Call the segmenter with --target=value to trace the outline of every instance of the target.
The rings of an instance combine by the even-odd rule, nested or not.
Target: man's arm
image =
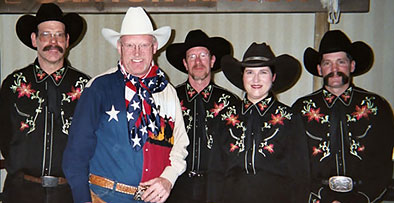
[[[88,181],[89,175],[89,161],[94,153],[96,145],[96,136],[94,133],[96,127],[99,119],[99,103],[100,99],[91,88],[85,88],[75,110],[66,148],[63,155],[63,165],[62,163],[63,170],[70,185],[73,193],[74,202],[78,203],[91,201],[89,185]]]

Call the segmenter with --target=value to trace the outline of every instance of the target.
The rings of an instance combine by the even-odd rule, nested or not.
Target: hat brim
[[[215,56],[216,60],[211,70],[213,72],[220,70],[220,63],[221,59],[224,55],[231,54],[232,50],[231,44],[223,38],[219,37],[212,37],[207,40],[203,41],[194,41],[190,43],[174,43],[167,47],[166,52],[166,57],[170,64],[179,70],[185,73],[188,73],[183,63],[187,50],[191,48],[200,46],[205,47],[210,51],[211,55]]]
[[[142,33],[145,35],[151,35],[155,37],[158,43],[158,50],[165,46],[165,45],[168,41],[171,35],[171,28],[168,26],[164,26],[160,28],[148,33]],[[103,28],[102,30],[102,34],[105,39],[114,47],[117,48],[117,42],[121,36],[126,35],[140,35],[138,34],[123,34],[107,28]]]
[[[272,92],[276,93],[280,93],[285,91],[291,88],[297,82],[301,75],[301,65],[298,60],[291,56],[286,54],[277,57],[270,62],[257,62],[253,63],[249,62],[247,63],[241,62],[229,55],[224,56],[221,61],[222,70],[227,79],[234,85],[240,89],[245,90],[243,83],[243,67],[257,67],[268,66],[272,65],[275,66],[275,71],[276,77],[273,83]]]
[[[371,47],[365,43],[360,41],[352,43],[348,51],[351,56],[352,56],[354,61],[356,62],[356,66],[352,76],[358,76],[363,74],[369,71],[372,67],[374,60],[374,55]],[[320,55],[326,53],[320,53],[309,46],[305,51],[303,60],[306,70],[310,73],[315,76],[322,77],[318,73],[317,69],[317,65],[320,63],[319,60]],[[335,50],[327,53],[330,53],[338,51],[343,51],[341,50]]]
[[[69,13],[63,16],[63,22],[65,25],[66,31],[69,35],[69,47],[72,47],[79,43],[83,36],[86,31],[86,23],[82,17],[75,13]],[[24,15],[17,20],[16,27],[16,31],[17,35],[21,42],[32,49],[37,50],[32,44],[31,38],[31,34],[37,30],[38,22],[35,16],[29,15]],[[58,20],[54,21],[62,22]]]

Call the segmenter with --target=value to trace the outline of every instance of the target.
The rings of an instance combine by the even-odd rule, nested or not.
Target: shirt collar
[[[252,109],[253,109],[253,107],[257,110],[261,117],[262,116],[271,108],[271,107],[276,99],[275,99],[274,95],[270,92],[267,97],[266,97],[260,101],[254,104],[250,101],[248,100],[246,94],[245,96],[242,103],[242,112],[243,116],[245,114]]]
[[[186,96],[189,102],[193,100],[200,94],[201,94],[201,98],[202,98],[204,102],[209,102],[210,99],[212,95],[213,89],[213,84],[211,83],[207,86],[199,93],[195,90],[189,82],[190,81],[187,81],[186,86]]]
[[[53,81],[56,86],[59,86],[65,76],[68,69],[68,66],[66,62],[65,65],[61,68],[59,69],[50,75],[43,70],[40,66],[37,59],[36,59],[34,63],[34,69],[33,67],[34,73],[34,75],[37,83],[40,83],[44,81],[49,77],[52,78]]]
[[[330,92],[324,87],[322,92],[323,94],[323,99],[328,107],[330,108],[334,105],[336,101],[338,101],[342,102],[345,106],[349,106],[351,102],[353,97],[353,92],[354,86],[352,83],[342,94],[338,96],[338,97],[333,94]]]

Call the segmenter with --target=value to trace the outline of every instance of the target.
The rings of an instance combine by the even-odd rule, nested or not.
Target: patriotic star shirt
[[[60,177],[64,177],[61,165],[63,151],[66,145],[70,126],[72,122],[74,110],[82,92],[89,79],[89,77],[67,64],[53,73],[49,75],[42,69],[36,58],[35,62],[22,69],[15,71],[6,77],[2,84],[0,95],[0,146],[1,152],[7,161],[7,171],[9,175],[21,172],[37,177],[45,175],[50,175]]]
[[[88,177],[89,173],[101,176],[128,185],[137,186],[141,183],[160,176],[166,178],[174,185],[177,178],[186,168],[185,158],[187,154],[186,147],[189,143],[184,126],[180,104],[174,87],[168,84],[164,90],[153,94],[152,96],[157,107],[162,124],[159,135],[150,135],[141,150],[134,150],[133,146],[134,142],[130,142],[128,128],[128,115],[125,102],[125,83],[124,76],[118,67],[109,70],[91,80],[84,92],[77,107],[73,125],[70,130],[70,137],[65,152],[63,168],[73,191],[74,201],[79,202],[90,201],[90,194],[89,189],[95,190],[94,186],[89,188]]]
[[[329,189],[327,185],[322,183],[327,180],[332,176],[340,175],[351,177],[356,184],[352,192],[346,193],[354,198],[360,198],[360,202],[375,202],[380,199],[385,192],[392,176],[393,166],[391,159],[392,155],[394,132],[393,113],[389,103],[383,98],[376,94],[367,91],[353,85],[349,85],[351,86],[340,95],[336,96],[323,87],[311,94],[297,100],[293,106],[295,112],[301,115],[305,127],[311,168],[312,188],[310,192],[310,202],[317,203],[331,197],[323,195],[331,193],[331,196],[339,195]],[[340,123],[338,135],[331,135],[330,132],[331,121],[330,114],[333,107],[336,103],[343,106],[343,110],[340,114],[346,119]],[[336,136],[337,140],[338,146],[333,146],[331,139],[332,136]],[[336,153],[332,151],[334,147],[339,149]],[[341,194],[345,199],[347,195]]]

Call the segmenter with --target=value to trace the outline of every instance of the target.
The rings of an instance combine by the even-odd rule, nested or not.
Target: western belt
[[[37,177],[25,174],[23,174],[23,178],[28,181],[30,181],[36,183],[42,184],[43,187],[55,187],[59,185],[62,185],[67,183],[67,181],[66,179],[62,177],[46,176]]]
[[[108,179],[107,178],[92,174],[90,174],[89,178],[89,182],[92,184],[105,188],[112,190],[114,190],[118,192],[126,194],[133,195],[135,200],[141,200],[142,193],[148,188],[140,186],[136,187],[121,183],[115,183],[115,181]]]

